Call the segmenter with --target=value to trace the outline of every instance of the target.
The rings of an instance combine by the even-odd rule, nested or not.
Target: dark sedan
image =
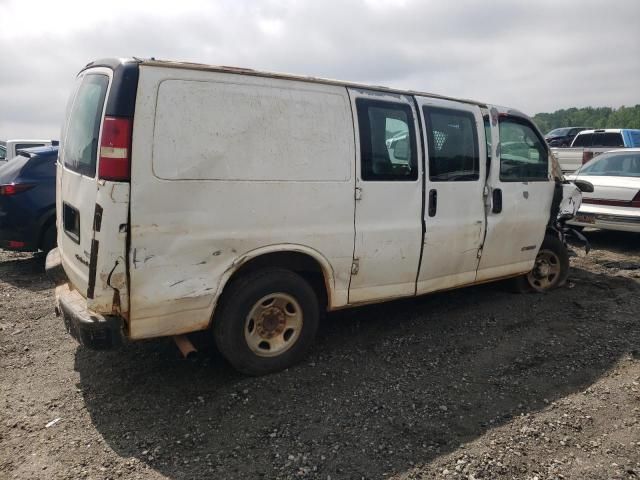
[[[578,133],[582,131],[592,129],[589,127],[567,127],[565,128],[557,128],[549,132],[545,135],[545,139],[550,147],[569,147]]]
[[[35,251],[42,250],[47,252],[56,246],[55,200],[56,166],[58,147],[53,147],[42,147],[20,150],[17,157],[0,167],[0,248],[19,251]]]

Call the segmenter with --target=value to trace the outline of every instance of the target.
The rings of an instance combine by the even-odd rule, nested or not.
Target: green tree
[[[575,126],[581,126],[597,128],[627,128],[640,129],[640,105],[636,105],[632,107],[627,107],[623,106],[617,109],[606,107],[591,107],[562,109],[551,113],[538,113],[533,118],[534,122],[537,124],[541,131],[545,133],[555,128]]]

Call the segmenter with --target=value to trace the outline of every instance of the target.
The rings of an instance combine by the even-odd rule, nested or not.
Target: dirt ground
[[[573,258],[569,285],[549,294],[516,295],[497,283],[331,314],[322,326],[315,348],[303,364],[268,377],[250,378],[235,373],[207,344],[205,336],[197,339],[202,348],[196,360],[182,360],[170,339],[137,343],[115,352],[98,353],[79,348],[53,313],[52,289],[42,270],[42,257],[0,252],[0,479],[167,479],[298,478],[349,479],[353,478],[580,479],[640,478],[640,235],[594,231],[587,233],[595,249],[587,256]]]

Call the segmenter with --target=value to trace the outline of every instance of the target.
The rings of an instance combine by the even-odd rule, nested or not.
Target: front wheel
[[[214,339],[219,350],[228,361],[238,370],[248,375],[260,375],[275,372],[291,366],[303,359],[313,342],[319,322],[319,308],[317,296],[306,280],[294,272],[283,269],[271,268],[251,273],[233,282],[223,296],[219,312],[215,316],[213,326]]]
[[[527,274],[517,278],[516,283],[517,290],[522,291],[528,291],[545,292],[561,286],[566,282],[569,272],[569,256],[566,248],[559,238],[551,235],[546,235],[536,258],[533,269]]]

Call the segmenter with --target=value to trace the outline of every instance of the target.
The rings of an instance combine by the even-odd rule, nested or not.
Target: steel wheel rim
[[[282,354],[291,348],[299,338],[303,324],[303,312],[297,300],[286,293],[279,292],[266,295],[254,304],[244,322],[244,337],[248,346],[253,353],[261,357],[274,357]]]
[[[534,267],[531,272],[527,275],[528,282],[532,288],[538,291],[544,291],[554,286],[560,277],[561,269],[561,265],[559,256],[551,250],[545,250],[540,251],[536,258]]]

